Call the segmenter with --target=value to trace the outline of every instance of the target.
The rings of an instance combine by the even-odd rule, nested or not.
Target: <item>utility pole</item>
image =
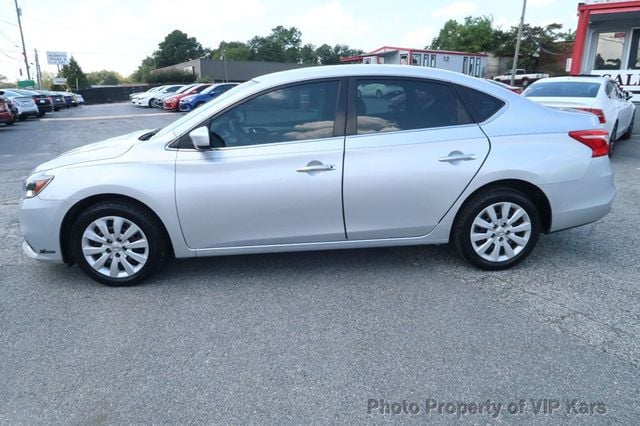
[[[36,76],[37,86],[40,89],[42,89],[41,72],[40,66],[37,49],[34,49],[35,59]]]
[[[24,40],[23,32],[21,22],[21,10],[18,6],[17,0],[14,0],[15,4],[18,22],[21,37],[23,53],[26,69],[28,80],[30,80],[31,79],[30,74],[29,67]]]
[[[516,44],[514,57],[512,70],[510,84],[512,86],[514,85],[515,77],[517,66],[520,48],[522,32],[523,28],[526,9],[526,0],[523,0],[522,14],[521,15]]]

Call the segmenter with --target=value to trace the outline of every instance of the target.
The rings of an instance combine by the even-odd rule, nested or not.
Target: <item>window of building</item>
[[[214,136],[222,140],[225,147],[231,147],[332,137],[336,113],[338,82],[332,81],[304,84],[274,90],[243,103],[225,112],[212,120],[210,129]]]
[[[596,55],[593,70],[621,70],[623,50],[626,36],[626,32],[608,32],[598,34],[597,42]]]
[[[632,35],[629,60],[628,65],[628,69],[640,69],[640,29],[634,29]]]
[[[422,55],[420,54],[412,54],[411,57],[411,65],[416,65],[416,66],[421,64]]]
[[[470,116],[459,99],[448,85],[439,83],[425,81],[396,79],[390,80],[359,80],[357,87],[358,92],[357,109],[357,134],[364,134],[452,126],[468,124],[473,122]]]

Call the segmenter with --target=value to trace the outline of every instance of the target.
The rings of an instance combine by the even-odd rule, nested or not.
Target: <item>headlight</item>
[[[48,175],[36,175],[28,178],[25,184],[25,198],[32,198],[36,196],[45,189],[48,184],[53,180],[54,176]]]

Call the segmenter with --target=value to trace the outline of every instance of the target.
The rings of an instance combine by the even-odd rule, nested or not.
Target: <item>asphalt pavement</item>
[[[72,148],[139,129],[160,127],[182,116],[120,104],[74,108],[0,130],[0,424],[223,423],[356,423],[420,422],[513,423],[636,424],[640,414],[640,262],[640,134],[619,144],[612,160],[618,193],[612,213],[597,223],[542,237],[530,258],[514,270],[490,273],[470,268],[447,247],[413,247],[239,256],[173,261],[144,285],[128,288],[108,288],[90,280],[76,267],[35,263],[22,254],[17,209],[23,179],[38,164]]]

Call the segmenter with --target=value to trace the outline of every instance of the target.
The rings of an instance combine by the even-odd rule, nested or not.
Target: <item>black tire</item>
[[[150,99],[148,103],[148,107],[150,108],[155,107],[155,99]]]
[[[531,252],[537,243],[540,232],[540,215],[534,203],[522,192],[506,187],[497,187],[475,195],[465,202],[457,216],[452,235],[452,242],[460,256],[476,267],[486,270],[503,270],[514,266],[523,261]],[[471,233],[474,228],[474,220],[488,207],[495,204],[504,202],[512,203],[518,207],[525,211],[530,223],[530,233],[527,241],[521,249],[511,258],[497,261],[490,261],[480,256],[474,249],[471,239]],[[492,243],[487,240],[476,241],[483,246],[486,242],[488,248],[494,248],[498,245]],[[506,256],[505,248],[498,248],[498,254]],[[508,236],[504,236],[504,241],[512,246]],[[517,227],[521,220],[525,221],[524,217],[514,222]],[[494,232],[504,235],[504,230],[500,229]],[[522,237],[522,235],[512,234],[516,237]],[[485,253],[490,251],[487,249]]]
[[[37,116],[40,118],[45,116],[46,113],[44,112],[39,112]]]
[[[8,126],[11,126],[15,124],[15,120],[13,120],[9,122],[4,123]]]
[[[136,284],[145,279],[161,266],[169,253],[169,246],[162,226],[154,216],[147,211],[135,205],[119,201],[107,201],[90,206],[77,217],[72,226],[68,242],[71,254],[75,262],[82,268],[85,273],[98,282],[111,286],[128,286]],[[118,216],[135,224],[142,232],[148,243],[148,255],[145,264],[135,273],[126,277],[114,278],[103,274],[97,271],[87,262],[82,251],[82,237],[84,232],[94,221],[109,216]],[[130,260],[127,255],[114,254],[114,256],[121,256],[126,257]],[[123,273],[125,267],[118,266]]]
[[[632,119],[630,125],[626,132],[622,135],[620,139],[625,140],[627,140],[631,138],[634,126],[635,117],[633,118]]]
[[[615,146],[618,123],[616,122],[612,130],[609,140],[609,146],[608,155],[611,159]]]

